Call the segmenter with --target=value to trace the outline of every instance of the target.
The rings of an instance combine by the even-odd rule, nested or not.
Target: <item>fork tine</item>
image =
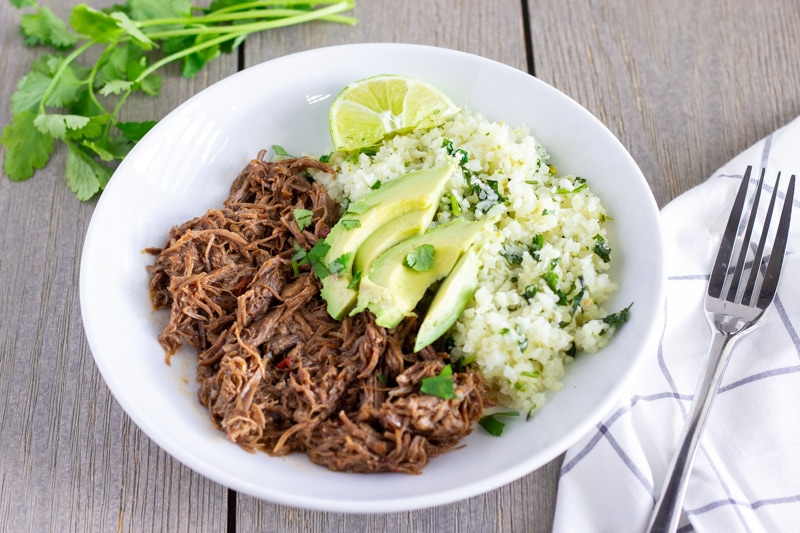
[[[786,247],[787,243],[793,203],[795,184],[795,175],[792,175],[784,198],[783,207],[775,239],[760,291],[757,306],[762,309],[766,309],[773,299],[777,288]]]
[[[744,294],[741,301],[746,305],[751,305],[752,297],[762,264],[762,260],[765,247],[775,205],[779,189],[781,173],[778,172],[765,218],[763,227],[757,248],[752,261],[752,266]],[[749,234],[745,242],[749,244]],[[762,169],[762,180],[763,182],[764,171]]]
[[[730,284],[728,288],[726,299],[730,301],[736,301],[739,285],[747,258],[747,254],[757,216],[759,203],[764,181],[765,171],[763,167],[761,173],[753,200],[750,214],[746,229],[739,252],[739,255],[733,276],[730,279]],[[769,224],[769,219],[771,215],[775,195],[774,193],[768,210],[765,229],[762,231],[766,232]]]
[[[748,166],[743,177],[726,226],[715,261],[710,278],[707,292],[709,296],[719,298],[721,294],[736,240],[736,236],[748,189],[752,166]]]

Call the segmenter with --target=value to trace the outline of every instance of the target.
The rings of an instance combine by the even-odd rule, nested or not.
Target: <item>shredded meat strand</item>
[[[308,178],[308,168],[334,173],[327,165],[306,157],[265,163],[262,150],[235,179],[224,206],[172,228],[162,249],[147,249],[157,257],[149,268],[152,306],[170,311],[169,323],[158,338],[168,360],[184,343],[198,351],[198,398],[229,439],[249,451],[262,450],[275,456],[304,451],[314,462],[336,471],[420,473],[429,459],[457,445],[481,414],[483,385],[478,375],[468,370],[454,373],[456,399],[446,400],[419,392],[422,378],[439,375],[449,356],[430,347],[414,354],[412,346],[418,323],[411,317],[391,331],[376,325],[373,316],[365,312],[338,322],[328,315],[318,282],[308,266],[291,262],[298,246],[308,251],[336,222],[338,208],[324,189]],[[301,231],[293,215],[296,208],[313,212],[312,223]]]

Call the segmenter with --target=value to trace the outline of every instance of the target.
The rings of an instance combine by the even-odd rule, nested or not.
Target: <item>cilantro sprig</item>
[[[293,209],[293,214],[297,225],[299,230],[302,231],[306,229],[311,223],[313,219],[313,211],[304,209]]]
[[[310,250],[307,250],[295,242],[294,247],[295,253],[292,258],[292,267],[296,276],[299,271],[299,266],[307,264],[311,266],[313,272],[319,279],[323,279],[331,274],[329,266],[325,264],[324,259],[331,246],[323,239],[319,239]]]
[[[500,193],[500,186],[497,180],[486,180],[485,182],[474,172],[468,168],[469,154],[465,149],[455,147],[452,140],[444,138],[442,144],[447,154],[454,158],[460,167],[467,185],[468,194],[476,196],[478,200],[473,207],[476,212],[485,213],[492,207],[500,203],[507,203],[509,200]],[[451,210],[456,216],[460,211],[460,207],[454,202],[455,198],[451,198]]]
[[[40,57],[18,83],[10,105],[12,120],[3,129],[0,139],[5,148],[3,171],[13,181],[24,181],[46,166],[58,140],[67,146],[66,183],[80,200],[88,200],[103,190],[113,171],[114,164],[124,158],[135,144],[156,124],[153,120],[122,122],[118,120],[121,109],[131,94],[139,92],[151,96],[159,95],[164,79],[156,72],[165,65],[181,60],[183,77],[193,77],[210,61],[237,48],[250,34],[318,19],[352,25],[357,19],[340,14],[354,8],[355,0],[232,0],[213,0],[208,8],[193,6],[190,0],[131,0],[107,9],[97,10],[84,4],[74,6],[67,22],[33,0],[10,0],[11,5],[27,11],[21,16],[20,33],[26,46],[46,46],[54,49]],[[98,49],[87,67],[78,62],[91,49]]]
[[[631,303],[625,308],[616,313],[610,314],[601,319],[604,323],[611,327],[615,327],[625,323],[628,321],[630,314],[630,310],[633,304]]]
[[[435,249],[433,245],[428,244],[424,244],[417,247],[403,258],[403,265],[406,267],[419,272],[427,272],[433,270],[435,263]]]
[[[420,392],[447,400],[456,398],[452,366],[447,363],[438,376],[426,377],[421,380]]]
[[[480,426],[484,429],[491,435],[497,437],[501,436],[505,427],[506,423],[501,420],[501,418],[514,417],[519,417],[519,411],[508,411],[506,412],[499,412],[483,416],[478,422]]]
[[[598,234],[594,236],[595,245],[593,249],[594,253],[600,257],[604,262],[609,262],[610,258],[611,250],[605,238]]]

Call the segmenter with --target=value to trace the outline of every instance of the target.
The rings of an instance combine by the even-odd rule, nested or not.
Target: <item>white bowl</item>
[[[80,293],[84,326],[95,361],[117,401],[144,432],[172,456],[202,474],[241,493],[292,506],[339,512],[389,512],[440,505],[473,496],[509,483],[554,459],[590,429],[612,406],[634,366],[652,341],[663,296],[663,258],[656,203],[640,170],[621,144],[596,118],[564,94],[525,73],[485,58],[446,49],[412,45],[362,44],[319,49],[283,57],[246,69],[204,90],[173,111],[145,136],[121,164],[99,201],[87,234],[81,264]],[[327,119],[331,99],[349,82],[379,73],[407,74],[428,81],[448,93],[456,102],[497,121],[527,124],[547,149],[560,172],[583,175],[614,217],[609,232],[616,263],[612,271],[621,288],[606,308],[619,309],[633,302],[630,321],[618,331],[610,345],[596,354],[579,356],[568,369],[565,384],[530,421],[511,420],[501,438],[493,437],[477,427],[462,448],[432,459],[422,475],[334,473],[312,463],[302,453],[280,458],[244,452],[215,427],[196,398],[195,353],[181,350],[167,367],[157,336],[167,321],[166,313],[152,313],[145,266],[153,261],[142,249],[163,244],[171,227],[221,204],[234,177],[259,150],[277,143],[292,153],[327,153],[330,149]]]

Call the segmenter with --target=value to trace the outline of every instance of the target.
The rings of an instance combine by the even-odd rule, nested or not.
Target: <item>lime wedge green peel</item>
[[[416,129],[428,129],[438,126],[459,110],[449,97],[437,88],[417,79],[396,75],[379,75],[354,82],[342,90],[331,105],[329,120],[334,151],[353,151],[374,145],[390,135]]]

